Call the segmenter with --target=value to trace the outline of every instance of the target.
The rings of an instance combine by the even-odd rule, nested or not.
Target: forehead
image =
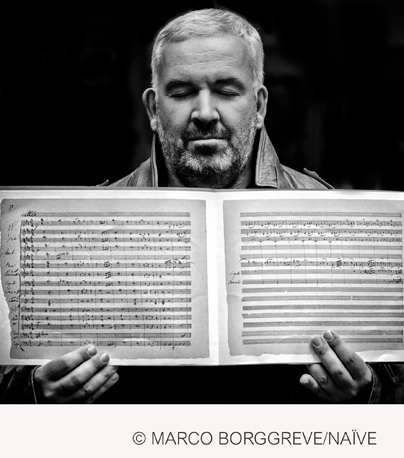
[[[203,79],[234,77],[244,80],[251,80],[252,74],[249,63],[250,59],[247,46],[243,39],[235,36],[227,35],[224,36],[219,36],[199,38],[193,38],[177,43],[169,43],[164,46],[162,56],[162,62],[159,76],[163,83],[166,83],[172,79]]]

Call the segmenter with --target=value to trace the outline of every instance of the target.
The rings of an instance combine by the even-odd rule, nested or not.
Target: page
[[[196,359],[209,357],[209,342],[207,286],[206,204],[205,200],[161,199],[132,198],[128,199],[89,198],[4,199],[1,204],[1,263],[3,292],[8,305],[11,328],[11,342],[10,357],[25,362],[30,359],[50,359],[80,346],[91,343],[107,351],[112,358],[132,360]]]
[[[328,199],[329,192],[288,192],[258,193],[251,199],[224,201],[224,213],[228,310],[228,341],[230,354],[234,356],[256,356],[275,355],[271,362],[308,360],[305,355],[314,355],[309,346],[310,337],[331,329],[337,332],[354,351],[366,353],[368,361],[396,351],[394,358],[402,358],[403,342],[403,202],[400,194],[398,200],[369,200],[370,194],[339,193]]]

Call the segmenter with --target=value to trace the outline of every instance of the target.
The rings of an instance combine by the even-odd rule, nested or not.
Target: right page
[[[226,265],[228,344],[229,355],[228,362],[310,362],[316,359],[309,345],[310,338],[330,329],[342,336],[346,343],[368,361],[383,360],[403,360],[403,218],[404,206],[401,193],[391,193],[324,191],[255,191],[241,193],[223,201]]]

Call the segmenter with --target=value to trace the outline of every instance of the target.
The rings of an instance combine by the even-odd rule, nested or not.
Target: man
[[[263,48],[258,32],[241,17],[223,10],[209,9],[188,13],[169,23],[157,36],[152,54],[152,88],[146,90],[143,99],[150,121],[151,128],[155,134],[151,158],[130,175],[117,182],[115,186],[239,188],[265,187],[283,189],[323,189],[327,187],[319,178],[302,174],[281,165],[265,131],[264,122],[267,106],[267,91],[263,83]],[[118,384],[117,368],[108,364],[109,358],[105,353],[98,354],[95,346],[88,346],[67,354],[35,369],[15,369],[4,377],[5,402],[19,398],[27,403],[30,398],[40,402],[92,402],[97,399],[101,402],[222,402],[314,402],[318,400],[329,402],[399,402],[402,397],[402,365],[367,365],[358,355],[351,351],[336,333],[328,331],[322,336],[313,337],[311,343],[321,362],[306,367],[277,365],[222,368],[180,368],[120,368],[121,380]]]

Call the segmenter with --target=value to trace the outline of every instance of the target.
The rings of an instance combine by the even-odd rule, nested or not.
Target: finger
[[[306,366],[306,367],[310,374],[313,379],[322,391],[326,393],[329,398],[335,401],[339,399],[340,388],[339,388],[330,375],[321,364],[312,364]]]
[[[85,403],[91,403],[93,402],[115,384],[119,379],[119,374],[115,371],[105,382],[105,383],[98,388],[92,395],[85,400]]]
[[[319,336],[314,336],[311,341],[312,346],[319,357],[327,372],[331,377],[334,382],[341,388],[344,389],[352,386],[353,380],[351,375],[337,355],[334,351],[328,344],[324,338]]]
[[[104,369],[107,365],[109,361],[109,356],[105,353],[101,353],[84,362],[64,377],[57,383],[56,390],[65,395],[73,393],[80,389],[97,373]]]
[[[369,368],[360,356],[349,348],[341,337],[336,333],[332,331],[326,331],[323,335],[328,344],[338,356],[340,360],[341,360],[353,379],[356,380],[361,381],[369,379],[369,383],[371,380],[371,372]]]
[[[61,356],[47,363],[36,371],[36,374],[42,379],[52,381],[57,381],[77,367],[92,357],[97,353],[97,349],[92,345],[88,345]]]
[[[83,384],[80,388],[70,395],[70,402],[92,402],[93,397],[100,388],[107,383],[116,372],[118,368],[114,366],[109,365],[104,367],[99,371],[92,376],[87,382]]]
[[[308,374],[305,374],[301,376],[300,381],[301,384],[323,400],[330,402],[332,401],[330,397],[320,386],[317,382],[312,376]]]

